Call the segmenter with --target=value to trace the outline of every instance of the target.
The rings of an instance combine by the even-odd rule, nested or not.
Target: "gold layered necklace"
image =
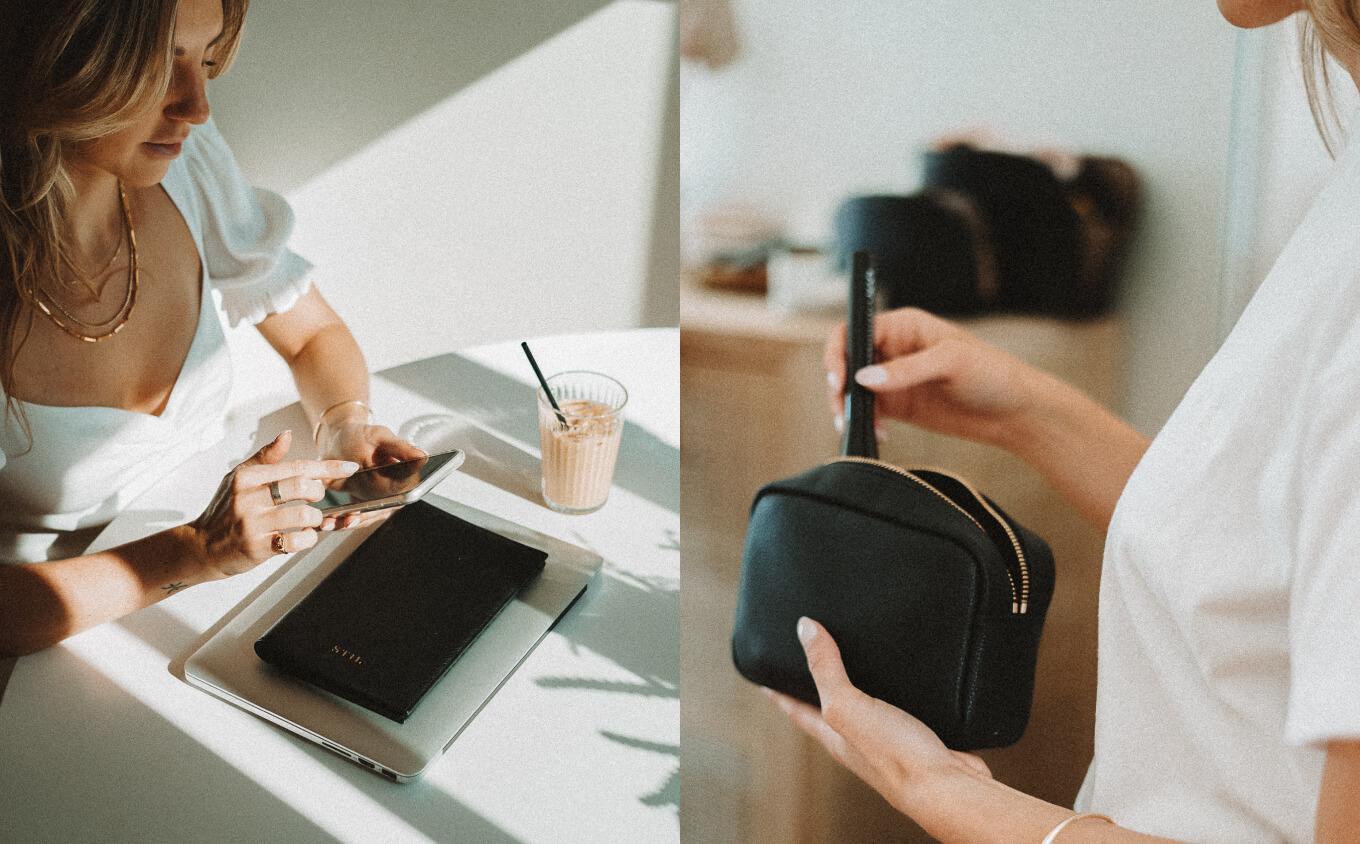
[[[126,292],[119,310],[109,319],[98,323],[90,323],[83,321],[64,307],[48,292],[40,288],[34,291],[34,303],[55,324],[68,335],[85,342],[93,343],[112,337],[126,325],[135,307],[140,276],[135,231],[127,196],[120,181],[118,187],[122,217],[129,250],[129,261]],[[67,319],[71,324],[58,317],[49,307],[49,303]]]
[[[118,234],[118,239],[113,253],[103,264],[99,270],[89,275],[88,279],[104,279],[97,287],[84,278],[77,278],[78,282],[91,294],[91,303],[97,303],[101,300],[103,291],[108,282],[106,278],[117,257],[122,254],[123,244],[126,239],[126,227],[120,227]]]

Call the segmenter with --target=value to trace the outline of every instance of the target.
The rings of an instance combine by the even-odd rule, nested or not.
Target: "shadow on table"
[[[538,422],[533,390],[528,386],[455,353],[451,353],[382,370],[374,375],[445,406],[476,424],[526,443],[538,442]],[[679,472],[679,450],[634,424],[625,424],[614,484],[677,515],[680,507]],[[505,471],[510,472],[511,492],[541,503],[537,488],[538,459],[499,440],[500,446],[486,453],[488,465],[503,459]],[[532,495],[523,494],[523,475],[527,470],[532,478]],[[480,478],[477,473],[465,465],[464,470]],[[479,448],[488,444],[483,441],[471,443]],[[452,446],[471,451],[455,441]],[[499,486],[495,480],[481,478]]]
[[[324,762],[331,770],[379,801],[385,810],[435,841],[455,839],[495,844],[518,844],[518,839],[441,790],[420,781],[407,784],[396,784],[380,778],[272,724],[270,728],[288,736],[309,755]],[[170,659],[170,672],[182,681],[187,658],[232,618],[287,571],[287,565],[281,567],[202,636],[163,608],[153,606],[115,622]],[[191,778],[200,790],[231,774],[249,783],[248,777],[185,734],[177,731],[184,744],[197,748],[206,765]],[[271,829],[270,840],[294,840],[291,835],[274,835]],[[234,813],[251,803],[232,804]],[[268,824],[260,824],[259,829],[268,829]]]
[[[6,768],[12,773],[0,798],[0,816],[6,817],[2,839],[17,841],[93,840],[163,842],[216,842],[240,827],[243,814],[274,840],[294,842],[331,842],[335,838],[106,677],[74,653],[60,646],[23,659],[38,663],[25,669],[61,677],[63,690],[88,702],[78,710],[49,704],[40,715],[20,716],[40,729],[29,736],[3,738]],[[53,754],[78,754],[96,746],[99,759],[127,761],[124,769],[71,763],[52,765]],[[43,815],[17,811],[19,806],[59,805],[70,809]],[[147,806],[157,807],[149,824]]]
[[[588,598],[555,628],[573,649],[582,648],[609,659],[639,679],[631,682],[583,676],[540,677],[535,683],[544,688],[633,695],[638,697],[680,699],[679,643],[679,586],[670,578],[638,577],[608,565],[599,580],[606,586],[592,598]],[[601,729],[601,736],[641,751],[671,755],[677,760],[667,779],[637,799],[649,807],[668,806],[679,812],[679,747],[625,736]],[[673,531],[664,531],[660,548],[680,552]],[[574,537],[579,544],[587,544],[581,536]]]
[[[396,433],[429,453],[436,453],[457,448],[463,450],[466,456],[461,472],[538,505],[543,505],[539,481],[539,459],[478,426],[475,422],[462,416],[446,414],[431,414],[407,420]]]
[[[651,807],[670,806],[679,809],[679,770],[677,765],[671,772],[664,783],[655,791],[640,798],[640,802]],[[625,736],[608,731],[601,731],[601,735],[614,742],[637,749],[671,756],[678,759],[680,749],[679,745],[660,743]]]

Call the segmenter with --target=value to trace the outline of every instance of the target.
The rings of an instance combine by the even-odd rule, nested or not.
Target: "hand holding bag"
[[[849,678],[862,691],[911,713],[932,728],[950,749],[963,750],[1005,746],[1020,739],[1028,720],[1039,640],[1055,577],[1050,547],[966,481],[941,470],[906,469],[878,460],[873,428],[873,394],[849,378],[842,458],[762,487],[751,506],[731,648],[737,671],[753,682],[817,705],[817,692],[795,632],[797,618],[805,615],[821,623],[839,644]],[[860,251],[853,260],[847,376],[873,361],[873,286],[869,255]]]

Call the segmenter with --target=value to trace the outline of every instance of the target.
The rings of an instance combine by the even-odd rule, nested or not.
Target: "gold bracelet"
[[[1077,813],[1065,819],[1059,823],[1046,835],[1040,844],[1054,844],[1058,834],[1064,830],[1067,826],[1078,820],[1086,818],[1092,818],[1106,821],[1111,824],[1115,824],[1114,820],[1108,816],[1102,814],[1092,813]]]
[[[357,404],[364,408],[368,415],[368,419],[371,421],[373,414],[371,407],[365,402],[361,400],[343,400],[328,407],[319,414],[317,423],[313,432],[313,443],[319,446],[319,435],[325,419],[326,415],[335,409],[350,404]]]

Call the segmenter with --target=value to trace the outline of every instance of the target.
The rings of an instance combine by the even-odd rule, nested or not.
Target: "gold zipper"
[[[966,488],[983,508],[1002,526],[1014,550],[1020,571],[1021,583],[1018,591],[1013,577],[1007,568],[1007,575],[1012,595],[1012,612],[1016,614],[1026,614],[1030,586],[1028,568],[1021,545],[1012,527],[987,501],[983,495],[968,481],[950,472],[930,467],[922,467],[922,469],[949,477]],[[970,513],[934,486],[915,474],[885,461],[864,457],[844,456],[827,462],[847,462],[868,464],[886,469],[916,482],[946,502],[964,516],[986,535],[986,530]]]

